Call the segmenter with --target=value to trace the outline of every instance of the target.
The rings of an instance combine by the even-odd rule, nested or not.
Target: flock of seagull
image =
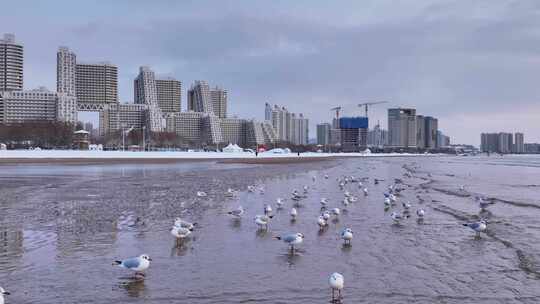
[[[400,187],[401,180],[396,179],[383,194],[383,204],[385,211],[393,210],[390,214],[390,219],[394,225],[401,225],[402,221],[411,217],[412,204],[408,201],[401,202],[401,209],[397,210],[399,193],[405,189]],[[345,209],[350,205],[358,201],[358,197],[348,191],[346,186],[356,184],[360,192],[365,196],[369,196],[369,191],[365,184],[369,178],[357,178],[353,176],[341,176],[336,179],[339,188],[343,193],[343,199],[341,203]],[[144,277],[144,272],[150,265],[151,258],[144,254],[137,257],[115,261],[115,265],[135,271],[135,275]],[[330,207],[330,200],[326,198],[320,198],[321,210],[320,214],[315,221],[321,231],[326,228],[330,219],[339,217],[342,211],[339,207]],[[178,245],[192,234],[197,224],[176,217],[170,232],[175,239]],[[290,220],[295,222],[299,215],[297,208],[301,206],[300,202],[308,197],[310,186],[304,185],[301,191],[293,189],[290,199],[294,202],[289,212]],[[342,299],[341,292],[344,286],[344,276],[337,272],[330,275],[329,282],[332,292],[332,303],[340,303]],[[273,237],[282,241],[290,248],[290,253],[294,254],[296,248],[304,241],[304,234],[300,232],[294,232]],[[265,204],[262,213],[255,216],[254,221],[259,230],[268,230],[270,222],[274,216],[273,209],[270,204]],[[487,222],[482,218],[480,221],[462,224],[476,232],[476,236],[480,238],[480,233],[487,230]],[[351,246],[354,235],[353,230],[349,227],[345,227],[339,232],[339,236],[343,241],[344,246]],[[237,219],[243,218],[246,213],[244,207],[239,206],[235,209],[231,210],[226,213]],[[256,193],[265,194],[264,186],[249,185],[246,190],[250,193]],[[421,208],[417,208],[415,214],[419,223],[423,221],[427,212]],[[278,210],[282,210],[285,206],[286,198],[277,198],[275,203]],[[228,198],[236,197],[238,192],[230,188],[223,195]],[[484,201],[481,197],[476,197],[482,211],[491,203]],[[202,191],[197,191],[195,195],[199,198],[205,198],[209,195]],[[379,179],[373,179],[375,185],[384,180]],[[413,177],[410,173],[406,172],[405,177]],[[317,176],[312,176],[313,182],[316,182]],[[329,175],[325,174],[323,179],[329,179]],[[464,186],[460,186],[460,191],[465,191]]]
[[[401,202],[401,209],[397,211],[398,197],[404,188],[400,188],[401,180],[396,179],[383,194],[383,204],[385,211],[394,210],[389,214],[393,225],[400,225],[403,220],[411,217],[412,204],[407,201]],[[357,178],[353,176],[341,176],[336,179],[339,188],[343,193],[344,198],[341,202],[345,209],[350,205],[358,201],[357,197],[347,190],[346,185],[352,185],[356,184],[359,190],[364,196],[368,196],[369,192],[365,184],[369,178]],[[112,264],[135,272],[135,277],[145,278],[144,271],[148,269],[152,260],[148,255],[144,254],[137,257],[114,261]],[[315,220],[320,230],[324,230],[328,225],[328,221],[334,217],[336,222],[342,211],[339,207],[330,207],[330,200],[326,198],[320,198],[321,207],[320,214]],[[198,224],[180,218],[176,218],[170,232],[175,239],[177,246],[190,236]],[[342,299],[341,292],[344,286],[344,276],[337,272],[330,275],[329,282],[332,292],[332,303],[340,303]],[[294,202],[289,214],[291,221],[296,221],[299,215],[297,208],[301,206],[300,201],[307,198],[310,190],[309,186],[305,185],[301,191],[293,190],[290,199]],[[300,232],[294,232],[273,237],[288,245],[291,254],[295,254],[295,249],[304,241],[304,234]],[[274,215],[271,204],[265,204],[262,214],[256,215],[254,221],[259,230],[267,230]],[[474,230],[478,239],[481,232],[487,231],[487,222],[483,218],[476,222],[465,223],[462,225]],[[339,232],[339,236],[343,241],[344,246],[351,246],[354,234],[350,227],[345,227]],[[245,214],[245,210],[241,205],[236,208],[227,212],[231,216],[240,220]],[[264,186],[249,185],[246,190],[251,193],[258,192],[264,194]],[[483,212],[491,203],[480,197],[475,198]],[[420,208],[415,211],[418,223],[424,220],[426,213],[425,209]],[[284,209],[286,198],[276,198],[276,208],[280,210]],[[230,188],[223,195],[228,198],[236,197],[238,192]],[[10,294],[0,286],[0,304],[4,304],[4,295]],[[205,198],[209,195],[202,191],[197,191],[195,195],[199,198]],[[385,180],[374,179],[374,185]],[[313,175],[312,179],[315,185],[317,177]],[[408,171],[405,177],[413,177]],[[329,179],[329,175],[325,174],[323,179]],[[460,186],[460,191],[465,191],[464,186]]]

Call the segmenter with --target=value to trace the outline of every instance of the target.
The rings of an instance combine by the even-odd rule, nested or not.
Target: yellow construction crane
[[[378,101],[374,102],[371,102],[361,103],[357,105],[360,107],[364,106],[365,108],[365,117],[368,117],[368,107],[373,105],[385,103],[388,103],[388,101]]]

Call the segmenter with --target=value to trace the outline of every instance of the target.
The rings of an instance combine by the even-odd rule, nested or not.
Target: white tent
[[[230,142],[230,144],[222,149],[223,152],[230,153],[236,153],[243,152],[243,149],[237,145],[235,144],[231,144]]]

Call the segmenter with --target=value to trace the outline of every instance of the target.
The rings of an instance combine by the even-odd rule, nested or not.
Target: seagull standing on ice
[[[207,193],[203,191],[197,191],[196,196],[202,198],[207,197]]]
[[[304,236],[302,233],[291,233],[293,234],[289,234],[281,236],[276,236],[275,238],[283,241],[289,245],[292,253],[294,253],[295,247],[293,247],[300,244],[303,242]]]
[[[180,218],[176,218],[174,224],[174,226],[179,227],[186,228],[190,230],[191,231],[193,231],[195,226],[198,224],[186,221]]]
[[[408,212],[411,207],[412,207],[410,203],[408,202],[404,203],[406,202],[403,202],[402,205],[404,209],[404,210]]]
[[[149,268],[151,259],[148,255],[144,254],[143,254],[138,257],[131,258],[123,260],[116,260],[113,265],[117,265],[124,268],[134,271],[135,271],[136,276],[138,274],[144,277],[144,271]]]
[[[329,177],[328,173],[327,175],[326,173],[324,176],[325,179],[328,179]]]
[[[10,295],[10,293],[6,291],[1,287],[0,288],[0,304],[4,304],[4,295]]]
[[[234,197],[235,195],[235,191],[233,189],[229,188],[228,189],[225,194],[225,196],[231,198],[229,197]]]
[[[255,223],[258,225],[259,229],[268,229],[268,225],[269,221],[272,217],[273,216],[261,215],[256,215],[255,219]]]
[[[341,212],[342,211],[338,208],[333,208],[332,210],[332,214],[336,216],[339,216]]]
[[[394,211],[394,212],[390,213],[392,214],[390,215],[394,223],[395,224],[399,224],[402,219],[403,219],[403,215],[400,213]]]
[[[423,209],[418,209],[416,212],[417,215],[419,219],[423,219],[425,215],[425,210]]]
[[[272,209],[270,205],[268,204],[266,204],[264,208],[264,214],[267,215],[271,214],[273,210]]]
[[[323,212],[322,216],[325,221],[328,221],[330,219],[331,215],[328,211],[324,211],[326,212]]]
[[[349,245],[351,244],[351,240],[353,239],[353,233],[352,229],[348,228],[344,228],[340,233],[340,237],[344,240],[344,244]]]
[[[290,211],[291,220],[295,221],[298,215],[297,209],[296,208],[292,208]]]
[[[342,297],[341,295],[341,291],[344,287],[344,276],[339,273],[334,273],[330,276],[329,280],[329,284],[332,290],[332,303],[337,303],[341,302]],[[338,292],[337,299],[335,293],[337,290],[337,294]]]
[[[487,223],[485,220],[481,220],[478,222],[466,223],[462,225],[470,228],[476,232],[476,237],[479,238],[480,238],[480,233],[483,232],[487,229]]]
[[[228,214],[238,218],[242,217],[243,213],[244,215],[244,210],[242,206],[238,206],[238,208],[234,210],[228,212]]]
[[[284,201],[282,198],[278,198],[276,199],[277,209],[281,209],[283,207]]]
[[[320,230],[325,229],[323,228],[327,226],[327,222],[323,215],[319,216],[317,222],[319,226]]]
[[[366,188],[363,189],[364,196],[367,196],[368,194],[368,189]]]
[[[329,201],[327,198],[321,198],[320,203],[322,206],[322,207],[326,207]]]

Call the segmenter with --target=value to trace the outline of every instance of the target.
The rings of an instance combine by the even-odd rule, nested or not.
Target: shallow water
[[[337,270],[345,276],[344,303],[536,303],[540,298],[540,247],[540,203],[536,195],[540,187],[540,157],[469,158],[440,157],[434,158],[352,159],[288,165],[242,165],[205,162],[158,165],[92,165],[88,166],[36,165],[2,166],[0,172],[0,285],[12,292],[7,303],[329,303],[328,275]],[[359,196],[358,202],[349,205],[344,213],[323,232],[319,232],[316,219],[320,211],[320,197],[329,197],[331,207],[342,207],[343,192],[337,186],[336,178],[345,174],[370,178],[367,183],[370,195],[364,198],[356,184],[348,184],[346,189]],[[398,226],[392,224],[388,212],[383,209],[383,193],[396,177],[403,181],[400,201],[410,200],[413,206],[413,216]],[[148,253],[153,260],[145,280],[138,280],[125,270],[111,265],[113,260],[143,254]],[[177,248],[169,232],[173,219],[179,215],[200,225],[190,239]],[[293,189],[301,189],[304,185],[310,185],[309,197],[302,201],[297,222],[291,222],[288,214],[293,202],[287,199],[284,210],[276,211],[276,197],[288,197]],[[271,237],[286,232],[303,232],[306,238],[297,253],[291,256],[285,244]],[[261,213],[266,202],[272,204],[275,214],[268,231],[258,231],[252,217]],[[478,239],[460,223],[481,217],[488,219],[488,234]],[[355,234],[352,246],[343,246],[337,234],[345,226],[352,228]],[[482,214],[473,199],[476,195],[486,196],[495,202]],[[236,221],[225,213],[239,205],[248,209],[243,219]],[[247,184],[264,185],[265,194],[245,192]],[[228,187],[242,190],[236,198],[226,199],[223,194]],[[417,223],[414,210],[420,206],[426,210],[426,220]],[[200,200],[194,195],[197,190],[206,191],[210,197]],[[386,180],[375,186],[371,177]],[[412,179],[404,176],[407,171],[412,173]],[[459,185],[465,185],[465,191],[459,191]]]

